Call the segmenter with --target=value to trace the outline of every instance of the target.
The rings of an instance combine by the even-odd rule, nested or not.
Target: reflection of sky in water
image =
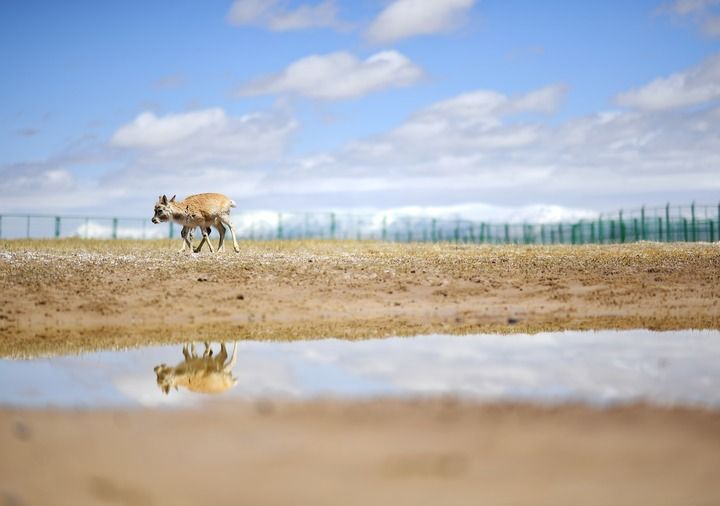
[[[238,385],[221,395],[201,395],[180,389],[165,396],[157,386],[153,368],[162,362],[174,367],[183,360],[181,345],[144,348],[38,360],[0,360],[0,404],[23,406],[73,406],[190,405],[210,399],[308,398],[319,397],[354,398],[373,396],[412,396],[455,395],[486,401],[530,400],[544,402],[583,401],[597,404],[643,400],[664,404],[697,404],[720,407],[720,331],[655,332],[636,330],[630,331],[567,332],[526,335],[427,336],[359,341],[354,342],[334,339],[290,342],[239,342],[237,363],[233,370]]]

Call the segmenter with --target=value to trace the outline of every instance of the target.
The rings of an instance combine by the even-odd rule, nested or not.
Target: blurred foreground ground
[[[655,329],[720,328],[720,244],[641,244],[592,246],[494,246],[323,241],[294,241],[242,244],[241,254],[229,251],[216,255],[205,252],[198,255],[176,253],[181,241],[136,241],[52,240],[44,241],[0,241],[0,356],[27,356],[191,340],[290,339],[330,337],[353,338],[434,333],[535,332],[546,330],[651,328]]]
[[[521,405],[479,406],[447,400],[427,401],[316,402],[301,404],[248,404],[220,406],[201,411],[0,411],[0,499],[5,504],[170,504],[335,505],[400,504],[425,505],[529,504],[536,505],[720,505],[720,412],[629,406],[600,410],[575,406],[548,408]]]

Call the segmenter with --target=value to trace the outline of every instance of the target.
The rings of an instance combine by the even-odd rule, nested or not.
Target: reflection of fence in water
[[[363,214],[321,213],[240,213],[235,216],[238,237],[249,240],[301,239],[305,238],[373,240],[404,242],[442,242],[508,244],[553,244],[618,243],[642,241],[677,242],[720,241],[720,206],[691,206],[644,207],[627,212],[620,211],[615,214],[603,214],[592,220],[583,220],[573,223],[548,223],[540,224],[518,223],[494,223],[455,218],[440,218]],[[6,214],[0,216],[0,238],[58,238],[62,237],[136,239],[179,237],[179,226],[174,224],[152,225],[148,219],[138,218],[35,215]]]

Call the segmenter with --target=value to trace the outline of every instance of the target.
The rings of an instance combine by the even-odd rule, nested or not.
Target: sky
[[[297,211],[391,209],[539,209],[552,205],[562,209],[605,211],[674,202],[720,202],[720,0],[577,2],[573,1],[407,0],[199,0],[136,2],[5,0],[0,8],[0,212],[145,216],[159,195],[224,192],[238,203],[239,210]]]

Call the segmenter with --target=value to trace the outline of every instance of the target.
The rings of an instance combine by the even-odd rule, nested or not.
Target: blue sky
[[[428,0],[291,1],[277,0],[114,2],[10,1],[0,6],[0,211],[99,212],[143,215],[159,193],[227,192],[245,209],[296,210],[473,204],[516,206],[547,204],[603,210],[671,200],[716,202],[720,196],[720,108],[720,2],[707,0],[609,2]]]

